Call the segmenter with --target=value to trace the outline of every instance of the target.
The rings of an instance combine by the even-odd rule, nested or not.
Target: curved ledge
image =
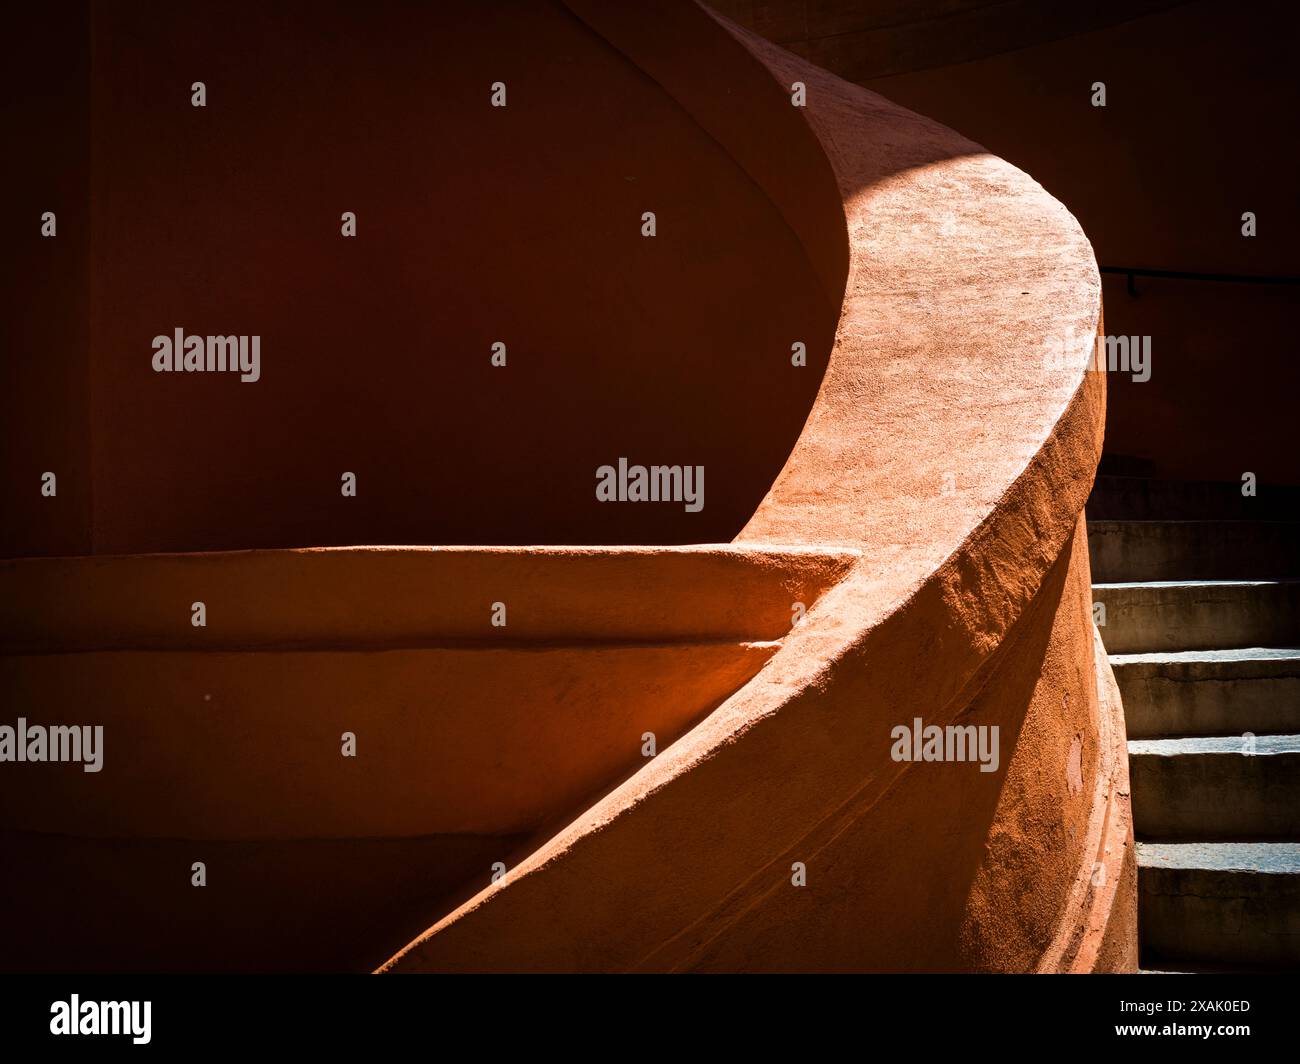
[[[1084,911],[1076,893],[1097,817],[1122,839],[1132,837],[1125,812],[1102,798],[1122,786],[1111,743],[1115,713],[1096,696],[1085,545],[1076,532],[1100,451],[1105,384],[1087,369],[1100,314],[1099,282],[1088,242],[1066,211],[1025,175],[952,133],[728,27],[785,85],[800,79],[809,87],[808,118],[840,183],[850,241],[850,272],[833,356],[808,423],[789,461],[739,539],[853,545],[863,556],[749,684],[667,751],[521,858],[506,878],[471,897],[390,961],[384,970],[541,969],[927,968],[1040,969],[1065,962],[1060,913]],[[990,776],[935,771],[930,778],[889,758],[891,727],[919,715],[929,722],[996,721],[1015,738],[1008,765]],[[816,892],[791,887],[791,863],[803,864]],[[1131,887],[1109,907],[1132,911]],[[1054,337],[1062,357],[1043,357]]]
[[[0,652],[5,654],[124,650],[162,651],[384,649],[423,647],[677,643],[780,639],[789,631],[793,601],[809,605],[846,573],[858,556],[856,549],[761,544],[706,544],[683,547],[361,547],[0,560]],[[194,599],[203,599],[207,622],[202,628],[189,623]],[[492,602],[508,599],[509,614],[492,625]]]
[[[108,773],[62,772],[35,787],[37,765],[16,765],[0,776],[0,828],[102,838],[299,839],[529,833],[635,766],[648,732],[665,746],[755,674],[787,634],[796,601],[810,606],[849,569],[857,551],[739,545],[680,548],[369,548],[29,560],[0,563],[0,682],[29,726],[56,726],[92,717],[110,738]],[[228,774],[201,766],[235,766],[238,795],[227,795]],[[190,623],[193,600],[204,602],[204,626]],[[340,757],[345,736],[355,736],[356,758]]]

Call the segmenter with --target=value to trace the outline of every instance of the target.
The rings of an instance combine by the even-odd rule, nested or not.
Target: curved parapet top
[[[727,26],[783,87],[806,86],[806,115],[838,182],[848,236],[849,267],[835,345],[817,400],[791,457],[738,540],[855,546],[862,558],[790,635],[756,677],[674,745],[555,834],[529,843],[506,878],[473,896],[391,960],[387,970],[527,968],[563,969],[957,968],[1079,970],[1133,963],[1122,914],[1132,889],[1117,887],[1131,861],[1125,770],[1112,741],[1123,730],[1116,700],[1099,697],[1080,517],[1100,452],[1105,387],[1089,362],[1100,319],[1100,285],[1088,242],[1068,212],[1029,177],[956,134]],[[897,729],[914,723],[991,729],[1002,738],[1000,765],[922,765],[895,757]],[[1093,887],[1097,868],[1110,870],[1110,888]]]

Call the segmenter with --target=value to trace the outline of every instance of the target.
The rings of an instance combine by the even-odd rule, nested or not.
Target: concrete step
[[[1239,735],[1128,741],[1135,833],[1140,836],[1169,839],[1275,838],[1300,837],[1300,735]]]
[[[1157,957],[1163,962],[1271,967],[1300,965],[1300,842],[1159,842],[1138,842],[1139,918],[1144,956]]]
[[[1300,577],[1300,521],[1125,521],[1093,520],[1088,522],[1088,539],[1093,578],[1099,582],[1152,581],[1174,576],[1183,579],[1239,579]]]
[[[1097,477],[1085,510],[1090,520],[1148,521],[1197,520],[1300,521],[1300,486],[1257,483],[1255,496],[1242,496],[1242,481],[1214,482],[1152,479],[1147,477],[1102,475]]]
[[[1203,650],[1110,655],[1110,662],[1121,692],[1129,739],[1187,736],[1239,735],[1243,733],[1276,734],[1300,732],[1300,648],[1255,648],[1227,650]]]
[[[1205,580],[1199,581],[1115,582],[1093,584],[1093,600],[1104,604],[1104,616],[1097,619],[1104,644],[1111,655],[1203,649],[1227,649],[1263,646],[1300,645],[1300,580]]]

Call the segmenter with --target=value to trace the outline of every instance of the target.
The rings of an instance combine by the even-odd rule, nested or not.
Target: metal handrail
[[[1119,274],[1127,275],[1127,292],[1134,297],[1138,295],[1134,279],[1139,276],[1171,279],[1235,283],[1264,284],[1300,284],[1300,277],[1273,275],[1251,275],[1206,273],[1119,266],[1099,266],[1100,273]]]

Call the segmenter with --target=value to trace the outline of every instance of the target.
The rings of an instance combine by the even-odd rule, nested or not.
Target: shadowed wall
[[[728,541],[746,521],[788,454],[819,385],[838,311],[782,211],[701,124],[649,77],[559,4],[503,3],[486,12],[440,5],[242,4],[235,10],[148,3],[71,7],[19,29],[25,35],[89,33],[95,50],[89,124],[75,91],[50,100],[38,130],[74,160],[65,180],[90,185],[90,211],[74,200],[63,210],[58,240],[23,239],[18,271],[62,270],[34,308],[19,308],[19,361],[45,367],[54,401],[33,414],[30,387],[7,391],[23,458],[5,467],[16,516],[0,546],[6,554],[155,551],[366,543],[660,543]],[[705,466],[705,508],[599,504],[595,469],[623,457],[631,463]],[[154,373],[152,339],[178,328],[204,335],[261,335],[261,380],[242,384],[235,374]],[[84,53],[26,71],[38,86],[85,61]],[[32,311],[68,332],[53,348],[26,323]],[[43,469],[60,472],[59,513],[38,491]],[[16,203],[33,234],[44,199],[33,190]],[[340,235],[342,211],[357,213],[357,237]],[[508,107],[489,106],[493,82],[506,83]],[[793,342],[807,344],[808,368],[791,366]],[[207,107],[191,107],[192,82],[206,83]],[[507,367],[489,364],[494,341],[507,344]],[[343,472],[357,474],[357,498],[341,496]],[[657,213],[657,236],[641,236],[643,211]]]

